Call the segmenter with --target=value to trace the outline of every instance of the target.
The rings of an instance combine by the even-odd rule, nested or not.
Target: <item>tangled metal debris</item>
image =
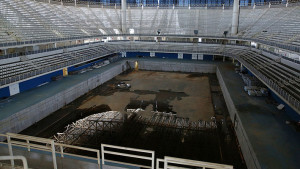
[[[127,115],[116,111],[110,111],[102,113],[95,114],[79,120],[68,125],[63,133],[58,133],[54,137],[57,142],[68,144],[71,144],[75,142],[80,138],[86,136],[91,136],[98,132],[105,131],[109,131],[116,130],[121,127],[125,120],[134,120],[142,123],[148,126],[155,126],[175,128],[189,130],[202,130],[213,129],[217,128],[216,122],[214,118],[211,122],[201,120],[197,121],[190,121],[189,118],[177,117],[177,115],[175,114],[163,112],[154,111],[151,118],[145,118],[141,115],[137,115],[138,112],[141,112],[145,110],[138,108],[140,109],[128,109],[127,112],[131,114]]]

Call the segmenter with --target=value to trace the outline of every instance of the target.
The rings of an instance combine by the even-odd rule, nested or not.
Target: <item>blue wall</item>
[[[51,78],[55,76],[62,75],[63,75],[63,71],[61,70],[54,72],[38,77],[32,79],[19,83],[20,92],[24,92],[25,91],[36,87],[44,83],[52,81]]]
[[[213,55],[203,55],[203,60],[206,61],[212,61],[213,59]]]
[[[31,89],[36,87],[44,83],[51,82],[52,80],[51,78],[55,76],[62,75],[63,75],[63,70],[59,70],[45,75],[28,80],[27,81],[21,82],[19,84],[20,93]],[[94,64],[104,61],[106,59],[101,59],[90,63],[79,66],[78,67],[74,66],[68,68],[68,72],[73,71],[75,71],[83,69],[93,65]],[[2,99],[10,96],[9,87],[5,87],[0,89],[0,99]]]
[[[191,60],[192,58],[192,54],[183,54],[183,59],[186,60]]]
[[[155,57],[159,58],[174,59],[178,59],[178,53],[155,53]],[[139,56],[150,57],[150,52],[127,52],[126,55],[126,57],[133,58],[135,58]]]
[[[76,66],[74,66],[68,67],[68,72],[77,71],[91,66],[97,63],[104,61],[106,59],[101,59],[87,64],[83,64],[79,66],[74,65]]]
[[[273,99],[274,98],[276,101],[277,102],[284,105],[285,106],[283,110],[283,111],[287,113],[287,114],[292,120],[296,121],[300,121],[300,115],[294,110],[289,106],[281,99],[273,92],[269,89],[269,92]]]
[[[5,98],[10,96],[9,87],[4,87],[6,88],[1,88],[0,91],[0,99]]]
[[[150,52],[126,52],[126,57],[133,58],[135,58],[139,56],[143,56],[150,57]]]
[[[300,121],[300,115],[288,105],[281,99],[280,98],[280,97],[275,94],[272,90],[268,89],[269,92],[271,97],[278,103],[281,104],[283,104],[285,107],[283,111],[285,111],[288,116],[292,119],[296,121]],[[256,76],[253,73],[246,68],[244,66],[244,68],[247,73],[248,74],[252,76]]]
[[[178,53],[155,53],[155,56],[159,58],[174,59],[178,59]]]

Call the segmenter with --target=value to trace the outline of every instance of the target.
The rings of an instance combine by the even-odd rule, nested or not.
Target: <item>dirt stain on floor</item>
[[[202,74],[191,74],[183,73],[163,72],[141,71],[134,71],[128,74],[116,77],[115,84],[107,84],[106,86],[112,90],[116,90],[110,94],[112,95],[102,94],[86,98],[78,108],[79,109],[86,109],[94,106],[98,106],[104,104],[109,106],[112,110],[126,113],[126,109],[135,109],[139,108],[146,109],[144,113],[149,115],[151,111],[155,111],[170,112],[176,114],[181,117],[189,118],[193,121],[201,120],[210,121],[214,113],[212,104],[210,91],[209,78]],[[123,81],[130,84],[132,88],[125,90],[127,89],[118,90],[116,87],[117,82],[120,82]]]

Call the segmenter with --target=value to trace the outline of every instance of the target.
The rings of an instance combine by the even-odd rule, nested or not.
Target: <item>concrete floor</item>
[[[235,73],[233,64],[228,63],[219,65],[219,68],[232,99],[240,117],[245,130],[254,150],[260,164],[263,169],[281,169],[285,168],[292,169],[298,169],[300,165],[300,133],[292,126],[287,125],[285,121],[290,119],[284,111],[279,111],[274,105],[266,103],[266,97],[254,97],[248,96],[246,92],[243,91],[244,84],[240,75]]]
[[[164,72],[142,71],[135,71],[124,75],[120,75],[115,78],[116,83],[123,81],[132,85],[128,91],[120,91],[116,90],[108,96],[105,92],[95,96],[90,97],[83,102],[79,109],[85,109],[96,106],[104,105],[108,105],[112,111],[126,112],[126,108],[145,108],[145,111],[141,112],[142,117],[151,117],[153,113],[151,111],[156,111],[156,103],[159,110],[166,112],[170,111],[177,114],[177,117],[181,117],[188,118],[192,121],[196,121],[200,120],[211,121],[211,117],[214,116],[214,112],[211,97],[209,81],[208,76],[190,76],[194,74]],[[115,89],[114,85],[108,84],[111,85],[111,90]]]

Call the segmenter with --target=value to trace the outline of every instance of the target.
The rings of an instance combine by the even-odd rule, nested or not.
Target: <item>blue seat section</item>
[[[45,83],[53,81],[50,79],[55,76],[62,75],[63,75],[63,71],[61,70],[59,70],[48,74],[31,79],[23,82],[19,83],[20,92],[23,92],[29,90],[38,86]]]

